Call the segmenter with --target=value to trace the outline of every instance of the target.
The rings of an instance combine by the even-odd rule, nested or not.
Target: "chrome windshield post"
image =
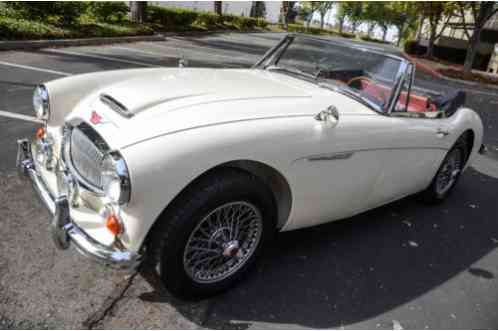
[[[396,81],[395,85],[393,89],[393,93],[391,93],[391,97],[388,104],[387,111],[387,115],[391,114],[395,107],[401,92],[407,73],[408,68],[410,67],[410,63],[408,61],[404,60],[400,63],[399,69],[396,75]]]

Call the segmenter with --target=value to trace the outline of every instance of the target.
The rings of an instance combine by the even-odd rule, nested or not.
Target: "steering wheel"
[[[369,77],[365,76],[357,76],[359,77],[354,77],[347,82],[347,85],[351,87],[351,84],[357,81],[366,80],[370,83],[374,83],[373,82]]]
[[[381,90],[380,88],[378,92],[372,91],[368,88],[365,92],[372,97],[378,100],[382,103],[385,104],[387,101],[387,97],[386,92]],[[353,78],[349,80],[347,84],[349,87],[358,89],[362,90],[361,86],[355,87],[357,86],[352,86],[353,83],[363,80],[367,81],[369,85],[373,85],[374,86],[376,85],[374,81],[373,80],[366,76],[359,76]]]

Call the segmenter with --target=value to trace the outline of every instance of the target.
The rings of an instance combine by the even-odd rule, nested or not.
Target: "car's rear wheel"
[[[275,222],[276,216],[273,195],[259,179],[247,173],[232,169],[225,169],[200,180],[180,196],[166,212],[153,230],[148,247],[149,256],[165,285],[174,295],[188,298],[209,296],[229,288],[249,270],[275,230]]]
[[[446,155],[441,165],[433,179],[430,185],[421,195],[423,201],[429,203],[437,203],[443,201],[451,192],[455,186],[464,168],[468,155],[468,151],[465,136],[461,136],[457,141],[450,151]]]

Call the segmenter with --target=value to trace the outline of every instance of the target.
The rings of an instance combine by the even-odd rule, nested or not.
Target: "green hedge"
[[[152,23],[159,24],[169,29],[173,28],[184,27],[192,25],[197,18],[198,17],[198,13],[194,11],[177,8],[170,8],[158,6],[147,6],[147,17],[148,21]]]
[[[0,17],[0,40],[15,40],[38,39],[58,39],[67,37],[67,33],[62,29],[44,23],[31,21],[27,20],[4,17]]]
[[[228,28],[234,28],[238,30],[254,30],[256,27],[265,29],[268,25],[268,23],[262,19],[232,15],[228,14],[220,15],[210,12],[198,12],[186,9],[170,7],[154,6],[147,6],[147,13],[148,21],[151,23],[160,25],[170,30],[189,30],[193,24],[207,29]]]
[[[106,22],[120,22],[124,21],[129,11],[129,7],[124,2],[118,1],[103,1],[99,2],[92,2],[89,4],[88,11],[97,21]]]
[[[81,15],[85,13],[90,3],[81,1],[12,1],[10,2],[5,2],[4,5],[8,10],[15,12],[15,16],[23,19],[40,21],[45,22],[51,17],[56,16],[60,25],[65,25],[74,24]]]
[[[327,35],[340,36],[346,38],[355,38],[356,36],[355,34],[344,32],[340,33],[337,31],[325,29],[322,29],[314,27],[307,27],[303,25],[297,24],[288,24],[288,32],[299,33],[311,34],[318,35]]]
[[[381,39],[372,38],[368,36],[361,36],[360,39],[364,41],[379,43],[384,44],[390,44],[389,42],[381,40]]]
[[[153,34],[153,30],[147,26],[130,23],[124,23],[117,25],[89,21],[76,24],[68,28],[63,28],[54,26],[47,23],[6,17],[0,16],[0,40],[22,40],[51,39],[74,38],[103,37],[117,37],[124,36],[147,35]]]

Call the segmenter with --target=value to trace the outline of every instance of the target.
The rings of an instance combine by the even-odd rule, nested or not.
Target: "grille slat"
[[[105,143],[91,127],[80,125],[72,130],[70,145],[70,155],[73,166],[80,176],[91,184],[100,189],[102,189],[102,180],[101,176],[102,172],[102,163],[108,146]]]

